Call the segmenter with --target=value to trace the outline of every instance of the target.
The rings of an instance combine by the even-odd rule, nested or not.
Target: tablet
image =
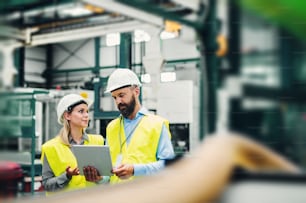
[[[111,173],[112,167],[112,163],[110,155],[109,146],[103,145],[72,145],[72,151],[77,159],[78,167],[80,170],[80,174],[83,175],[83,167],[88,166],[92,166],[96,168],[100,173],[101,175],[105,176],[109,176],[114,175]]]

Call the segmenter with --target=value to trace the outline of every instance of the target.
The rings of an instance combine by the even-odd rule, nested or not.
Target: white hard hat
[[[134,72],[129,69],[125,68],[117,68],[109,77],[105,93],[108,93],[120,88],[127,86],[134,85],[141,86],[141,84],[137,76]]]
[[[79,103],[80,102],[84,101],[88,106],[89,108],[93,103],[93,101],[87,98],[85,98],[78,94],[69,94],[62,97],[57,106],[57,113],[58,123],[62,125],[64,120],[63,119],[63,115],[65,111],[68,111],[68,108]]]

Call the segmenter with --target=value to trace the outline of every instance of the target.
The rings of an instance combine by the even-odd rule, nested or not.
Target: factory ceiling
[[[195,18],[200,6],[200,0],[190,0],[186,6],[186,1],[178,0],[174,1],[168,0],[117,0],[81,0],[77,1],[69,0],[10,0],[10,1],[0,1],[0,39],[16,39],[27,45],[32,46],[84,38],[88,38],[97,36],[101,36],[110,32],[125,32],[145,24],[163,28],[166,19],[176,20],[191,24],[195,22]]]

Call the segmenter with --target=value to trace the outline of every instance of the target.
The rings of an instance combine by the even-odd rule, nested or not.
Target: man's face
[[[122,115],[126,118],[128,118],[134,111],[136,103],[136,100],[134,92],[135,87],[126,87],[113,91],[111,94],[114,99],[118,109]]]

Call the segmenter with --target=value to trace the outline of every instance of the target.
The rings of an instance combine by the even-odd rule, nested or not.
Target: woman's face
[[[70,127],[83,128],[84,128],[88,127],[89,119],[88,108],[87,104],[80,104],[76,106],[75,106],[70,113],[66,112],[66,119],[69,121]]]

